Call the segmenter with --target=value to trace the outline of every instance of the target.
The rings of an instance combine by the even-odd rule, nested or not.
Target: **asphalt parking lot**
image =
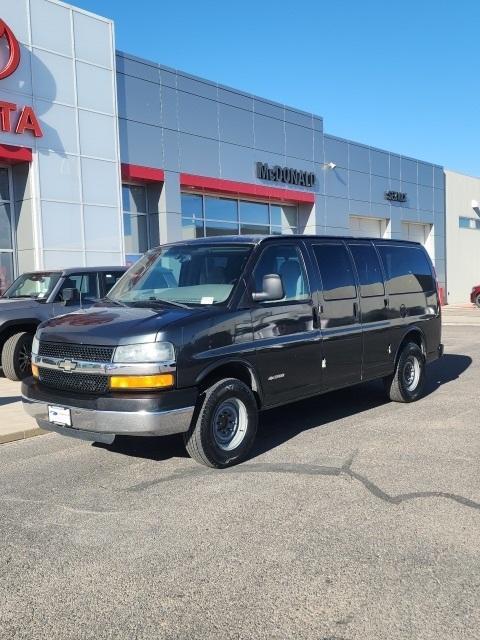
[[[255,454],[247,463],[225,471],[206,470],[187,458],[178,438],[150,441],[125,440],[106,448],[50,434],[1,446],[0,455],[0,638],[70,639],[310,639],[320,640],[471,639],[480,637],[480,326],[445,326],[446,357],[430,366],[427,396],[413,405],[387,403],[380,384],[363,385],[264,414]]]

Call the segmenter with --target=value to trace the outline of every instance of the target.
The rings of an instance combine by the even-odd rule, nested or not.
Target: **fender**
[[[422,329],[417,325],[409,325],[406,329],[402,336],[396,351],[395,356],[394,362],[397,363],[400,354],[401,348],[405,341],[406,336],[411,333],[416,333],[420,335],[422,344],[422,350],[426,358],[427,355],[426,342],[425,334]]]
[[[240,366],[249,372],[251,379],[252,390],[258,394],[263,403],[263,392],[260,381],[260,378],[254,366],[249,362],[241,358],[234,358],[228,357],[226,358],[211,364],[204,369],[202,371],[197,377],[195,381],[195,385],[199,385],[214,372],[229,365]]]

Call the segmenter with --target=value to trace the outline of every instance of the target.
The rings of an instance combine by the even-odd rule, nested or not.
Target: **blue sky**
[[[255,0],[224,1],[196,0],[137,0],[131,3],[124,0],[72,0],[77,6],[113,18],[116,24],[117,48],[228,85],[323,116],[325,132],[444,165],[448,168],[472,175],[480,175],[480,2],[473,0],[281,0],[271,2]]]

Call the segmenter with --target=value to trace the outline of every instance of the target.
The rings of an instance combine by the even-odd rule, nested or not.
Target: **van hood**
[[[0,314],[3,311],[18,309],[34,308],[41,303],[37,302],[34,298],[23,298],[19,299],[13,298],[0,298]]]
[[[158,333],[173,325],[193,316],[197,317],[210,312],[208,308],[196,308],[192,309],[174,308],[169,306],[150,308],[139,307],[103,306],[98,305],[86,310],[78,311],[51,319],[41,324],[37,332],[39,339],[51,342],[59,342],[83,344],[112,346],[152,342],[156,340]]]

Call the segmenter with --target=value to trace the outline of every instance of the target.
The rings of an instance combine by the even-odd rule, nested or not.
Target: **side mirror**
[[[62,292],[62,296],[63,302],[65,306],[73,305],[79,303],[80,299],[80,293],[78,289],[74,288],[65,288]]]
[[[252,295],[252,299],[257,302],[264,301],[276,301],[284,298],[284,291],[281,277],[277,274],[268,274],[263,277],[263,292],[254,292]]]

